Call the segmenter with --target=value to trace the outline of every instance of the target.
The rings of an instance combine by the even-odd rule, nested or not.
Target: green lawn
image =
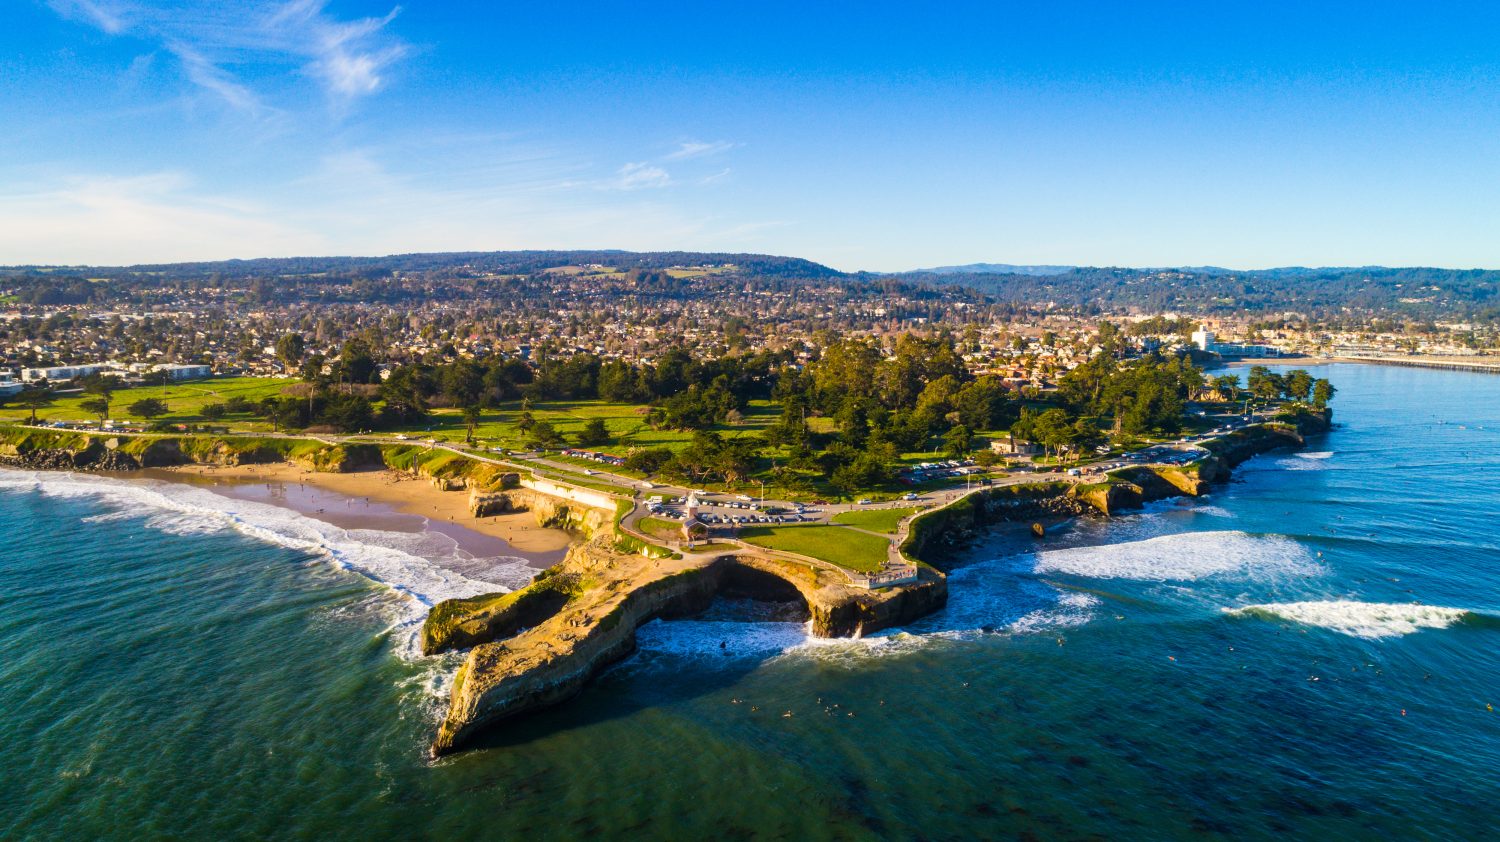
[[[710,542],[695,545],[690,551],[700,553],[728,553],[743,549],[738,545],[725,542]]]
[[[886,534],[895,534],[901,520],[917,511],[915,508],[893,508],[891,509],[875,509],[850,511],[836,515],[833,519],[837,523]]]
[[[276,378],[231,377],[193,381],[162,386],[135,387],[119,390],[112,397],[111,417],[120,420],[143,420],[129,414],[128,405],[145,398],[156,398],[165,402],[170,412],[162,420],[187,423],[198,423],[206,421],[198,414],[204,405],[223,402],[232,397],[239,397],[254,402],[276,395],[298,381]],[[80,394],[71,394],[56,399],[52,406],[39,408],[36,416],[41,420],[97,421],[96,417],[78,408],[79,403],[91,396]],[[29,420],[29,410],[12,402],[0,409],[0,420],[11,421]],[[261,422],[249,423],[249,416],[230,416],[218,422],[245,429],[270,429],[270,425]]]
[[[741,530],[738,537],[748,543],[816,558],[861,572],[875,572],[882,568],[888,557],[889,541],[873,535],[839,527],[818,525],[814,526],[785,526],[749,527]]]
[[[640,531],[658,538],[681,537],[681,525],[677,523],[664,519],[647,516],[640,518],[637,522]]]
[[[590,419],[601,418],[612,439],[609,443],[588,448],[600,452],[623,456],[632,448],[675,447],[684,445],[692,439],[692,432],[652,429],[644,420],[649,409],[647,405],[614,403],[598,400],[548,401],[534,403],[529,410],[535,421],[546,421],[567,439],[567,446],[576,447],[577,437]],[[484,444],[523,450],[527,445],[527,435],[516,425],[523,412],[521,402],[513,401],[483,412],[474,435]],[[780,411],[770,401],[752,401],[741,424],[718,425],[711,429],[727,438],[755,434],[774,423]],[[438,409],[432,411],[429,423],[412,428],[404,432],[450,440],[463,440],[466,428],[457,409]]]

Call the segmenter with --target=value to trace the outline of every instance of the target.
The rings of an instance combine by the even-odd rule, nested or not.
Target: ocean
[[[652,623],[640,631],[640,651],[565,705],[497,727],[473,750],[433,763],[425,756],[458,657],[419,657],[412,637],[432,601],[522,584],[535,568],[519,557],[472,558],[445,533],[343,528],[277,506],[176,483],[0,471],[0,839],[740,838],[867,839],[1486,838],[1500,821],[1500,416],[1500,376],[1337,364],[1315,370],[1337,384],[1336,429],[1299,452],[1263,455],[1238,468],[1234,482],[1201,500],[1171,501],[1113,521],[1078,520],[1037,544],[1000,534],[965,553],[952,570],[949,608],[914,625],[856,641],[810,641],[801,627],[726,601],[699,619]]]

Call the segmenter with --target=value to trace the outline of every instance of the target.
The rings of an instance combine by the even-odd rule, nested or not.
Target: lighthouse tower
[[[690,542],[707,532],[707,527],[699,518],[700,503],[695,494],[690,492],[684,507],[685,517],[682,527],[682,534],[685,541]]]

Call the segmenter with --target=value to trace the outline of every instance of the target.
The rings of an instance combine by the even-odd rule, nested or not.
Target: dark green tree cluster
[[[1250,369],[1247,379],[1247,386],[1252,395],[1261,400],[1269,401],[1280,400],[1289,400],[1312,404],[1320,408],[1326,406],[1337,391],[1328,379],[1314,377],[1305,370],[1297,369],[1282,373],[1273,372],[1265,366],[1255,366]]]
[[[1122,362],[1107,354],[1097,354],[1063,376],[1059,381],[1058,400],[1075,415],[1111,418],[1116,432],[1139,434],[1149,432],[1174,433],[1181,429],[1184,405],[1204,384],[1203,373],[1185,357],[1151,354],[1138,359]]]
[[[755,472],[759,461],[759,451],[764,442],[757,436],[725,437],[711,431],[697,431],[688,445],[677,453],[666,447],[642,449],[632,452],[625,462],[627,468],[648,474],[678,479],[694,484],[712,481],[737,482],[745,480]]]
[[[1011,427],[1011,434],[1015,437],[1041,445],[1048,455],[1066,456],[1075,459],[1085,454],[1089,450],[1102,444],[1107,439],[1090,418],[1071,418],[1064,409],[1053,407],[1040,412],[1023,408],[1020,419]]]

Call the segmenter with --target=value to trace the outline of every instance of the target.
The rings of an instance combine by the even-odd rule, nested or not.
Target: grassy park
[[[147,419],[132,415],[128,408],[135,401],[152,398],[163,401],[169,411],[158,420],[181,423],[202,423],[208,420],[200,414],[203,407],[237,398],[257,402],[268,397],[278,396],[296,381],[276,378],[229,377],[169,384],[162,386],[143,386],[121,389],[113,393],[111,417],[118,420],[143,422]],[[92,396],[77,392],[57,395],[50,405],[37,408],[36,417],[41,421],[66,421],[89,422],[97,421],[97,417],[79,407],[80,403]],[[229,416],[213,423],[227,424],[241,430],[254,431],[270,430],[270,424],[249,416]],[[31,411],[12,398],[0,408],[0,420],[18,422],[29,420]]]
[[[839,526],[764,526],[748,527],[741,530],[738,537],[745,542],[775,550],[781,550],[827,561],[859,572],[875,572],[881,569],[888,557],[889,541],[874,535],[840,527]]]
[[[917,508],[889,508],[848,511],[834,516],[833,522],[893,536],[897,532],[900,522],[917,511]]]

